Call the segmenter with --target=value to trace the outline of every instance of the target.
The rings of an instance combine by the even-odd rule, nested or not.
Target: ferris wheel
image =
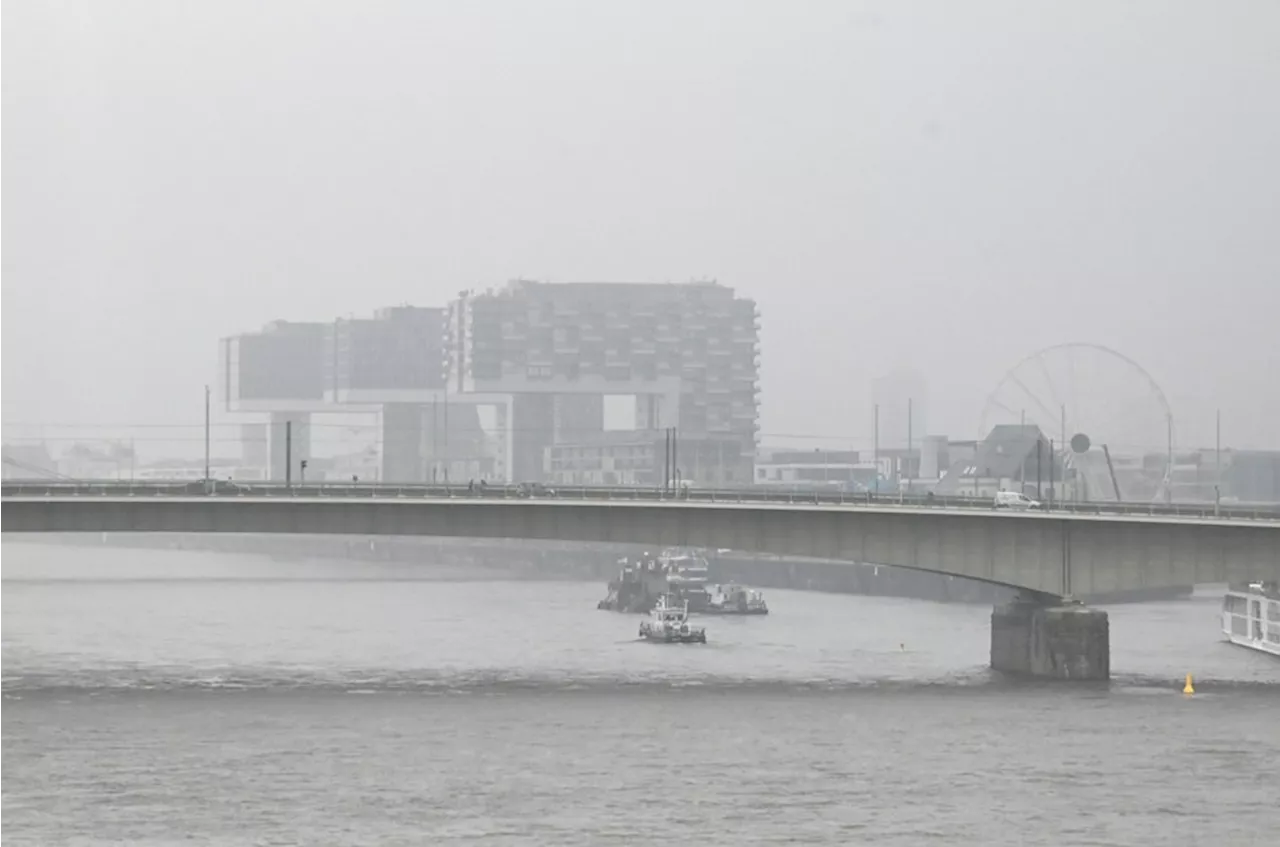
[[[997,424],[1021,424],[1037,426],[1067,468],[1074,469],[1079,500],[1159,500],[1168,493],[1172,469],[1174,434],[1172,413],[1164,393],[1152,377],[1134,361],[1110,348],[1090,343],[1068,343],[1047,347],[1026,357],[1005,374],[985,402],[979,438],[985,438]]]

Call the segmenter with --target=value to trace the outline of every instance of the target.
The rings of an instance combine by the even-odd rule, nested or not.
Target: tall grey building
[[[310,458],[310,414],[326,410],[324,356],[327,323],[293,322],[280,320],[270,323],[259,332],[241,334],[222,339],[220,347],[220,391],[225,409],[236,412],[267,413],[271,416],[265,428],[243,433],[245,449],[254,454],[254,442],[265,443],[266,461],[270,478],[280,480],[299,474],[302,462]]]
[[[712,281],[683,284],[552,284],[520,281],[483,294],[462,293],[448,308],[393,307],[366,318],[339,319],[329,323],[273,323],[259,332],[223,339],[224,393],[228,411],[271,415],[266,437],[272,478],[297,477],[311,448],[310,419],[312,414],[377,411],[380,421],[381,480],[391,482],[482,478],[524,481],[545,478],[553,463],[573,473],[601,457],[606,397],[619,395],[635,397],[634,429],[649,433],[647,443],[656,443],[664,429],[675,427],[685,448],[677,475],[705,482],[749,481],[757,431],[758,315],[755,303]],[[491,411],[494,419],[482,427],[481,414]],[[262,440],[261,430],[251,430],[248,441]]]
[[[270,423],[245,432],[245,449],[251,453],[254,441],[265,441],[271,478],[300,477],[303,461],[311,457],[311,415],[376,410],[381,424],[379,435],[380,479],[387,482],[417,482],[433,479],[468,479],[490,466],[476,407],[465,398],[449,398],[446,392],[445,308],[400,306],[379,310],[370,318],[343,318],[323,323],[274,322],[258,333],[243,334],[223,340],[225,398],[228,411],[271,414]]]
[[[546,470],[546,449],[552,445],[589,445],[604,433],[603,396],[634,395],[637,431],[676,427],[682,436],[720,439],[740,445],[734,455],[753,456],[758,424],[758,311],[754,301],[736,296],[733,289],[712,281],[682,284],[618,283],[546,283],[515,280],[504,288],[480,294],[464,293],[451,304],[449,319],[450,385],[457,391],[512,395],[511,420],[503,422],[511,431],[513,473],[517,479],[540,479]],[[738,470],[749,481],[750,468]]]
[[[335,395],[331,399],[341,402],[385,401],[396,392],[410,393],[443,389],[445,378],[444,336],[445,326],[445,309],[399,306],[377,310],[371,318],[339,318],[330,325],[326,334],[325,357],[326,388]]]

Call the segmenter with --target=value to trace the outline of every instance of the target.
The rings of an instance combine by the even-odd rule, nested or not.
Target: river
[[[413,565],[341,561],[289,562],[239,555],[3,542],[3,835],[7,845],[330,844],[629,845],[656,838],[675,844],[1091,845],[1275,843],[1280,829],[1280,661],[1220,641],[1217,596],[1111,608],[1113,682],[1107,686],[1011,682],[986,669],[990,607],[770,590],[768,618],[707,620],[709,645],[653,645],[635,640],[638,617],[596,611],[602,584],[442,580]],[[1180,694],[1187,672],[1197,681],[1195,696]]]

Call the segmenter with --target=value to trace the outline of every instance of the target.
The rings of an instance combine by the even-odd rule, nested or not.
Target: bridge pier
[[[992,613],[990,666],[995,670],[1014,675],[1045,679],[1104,681],[1109,679],[1109,622],[1107,612],[1077,604],[1047,604],[1026,597],[994,608]]]

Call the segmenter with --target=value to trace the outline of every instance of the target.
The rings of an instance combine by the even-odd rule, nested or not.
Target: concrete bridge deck
[[[26,495],[6,492],[3,502],[3,532],[270,532],[316,534],[421,535],[695,546],[878,563],[972,578],[1051,596],[1090,594],[1251,579],[1280,579],[1280,520],[1193,518],[1165,515],[1011,512],[878,505],[708,502],[578,499],[521,499],[218,495],[129,497],[109,496]]]

